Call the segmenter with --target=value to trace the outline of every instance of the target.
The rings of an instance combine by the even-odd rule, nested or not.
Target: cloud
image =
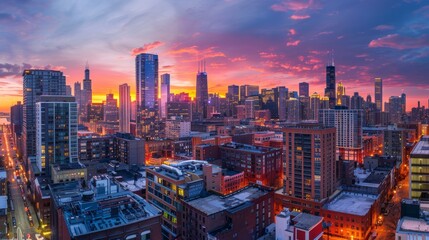
[[[276,58],[278,55],[274,53],[262,52],[259,53],[259,54],[261,58]]]
[[[387,30],[391,30],[395,28],[394,26],[390,25],[379,25],[373,28],[376,30],[382,31]]]
[[[0,63],[0,78],[11,77],[20,77],[22,74],[23,70],[33,68],[30,64],[24,63],[22,65],[7,63]]]
[[[248,59],[245,57],[237,57],[233,58],[228,59],[232,62],[240,62],[245,61]]]
[[[307,19],[311,17],[310,15],[294,15],[296,14],[292,15],[291,14],[290,19],[295,20],[302,20]]]
[[[133,56],[135,56],[141,53],[145,53],[151,50],[161,46],[165,44],[164,43],[159,41],[155,41],[155,42],[145,44],[141,47],[132,49],[131,54]]]
[[[384,36],[371,41],[368,45],[371,48],[381,47],[390,48],[401,50],[408,49],[413,49],[418,48],[425,47],[429,46],[429,39],[428,35],[423,35],[416,38],[406,36],[402,36],[398,34],[391,34]]]
[[[301,41],[300,40],[296,40],[294,41],[290,41],[286,43],[286,46],[298,46],[299,45]]]
[[[168,53],[172,55],[194,55],[201,58],[209,58],[222,57],[226,57],[225,53],[216,50],[216,47],[209,47],[205,49],[200,50],[195,44],[194,46],[192,46],[170,50]]]
[[[289,35],[295,35],[296,34],[296,30],[292,28],[292,30],[291,28],[288,32]]]
[[[299,11],[307,9],[311,7],[313,7],[312,6],[314,2],[313,0],[305,1],[290,0],[286,0],[279,4],[275,4],[271,6],[271,9],[275,11],[287,12],[288,11]]]

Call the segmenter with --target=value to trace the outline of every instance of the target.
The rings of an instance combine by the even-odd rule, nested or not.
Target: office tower
[[[166,74],[168,73],[161,75],[161,94],[160,105],[161,103],[160,110],[161,118],[165,119],[167,115],[167,111],[166,106],[167,102],[169,102],[170,94],[170,74]]]
[[[258,100],[252,99],[246,99],[245,102],[245,106],[246,118],[254,119],[253,118],[255,117],[255,111],[258,110],[259,110],[258,105]]]
[[[299,96],[302,96],[309,97],[309,83],[305,82],[301,82],[300,84],[299,82]]]
[[[278,118],[278,103],[277,105],[278,97],[278,93],[276,88],[271,88],[273,89],[262,89],[261,92],[261,105],[262,103],[261,109],[265,110],[269,110],[273,118]]]
[[[130,133],[131,104],[130,87],[129,85],[125,83],[119,86],[119,131],[122,132],[126,133]]]
[[[81,123],[82,121],[86,121],[85,117],[87,112],[87,106],[84,106],[82,99],[82,90],[81,83],[79,82],[75,82],[74,85],[74,94],[75,100],[77,104],[78,114],[78,122]]]
[[[191,102],[183,101],[171,101],[167,103],[167,119],[170,119],[177,116],[183,118],[184,120],[191,121],[192,119],[192,113]]]
[[[255,85],[244,85],[240,86],[240,102],[243,103],[245,103],[244,102],[248,96],[252,96],[260,94],[259,93],[259,86]]]
[[[113,93],[112,95],[111,93],[106,95],[106,99],[104,102],[104,114],[103,118],[105,122],[117,122],[118,120],[118,114],[117,99],[115,99]]]
[[[208,78],[205,67],[205,63],[204,61],[203,67],[200,67],[197,74],[196,79],[196,114],[197,114],[195,117],[200,120],[202,119],[206,119],[207,118],[208,96]]]
[[[29,162],[27,162],[31,156],[33,162],[36,155],[36,108],[35,104],[40,101],[40,97],[43,95],[65,95],[66,91],[66,80],[62,72],[50,70],[24,70],[23,75],[23,146],[23,158],[28,170]]]
[[[102,103],[93,103],[87,106],[87,119],[88,123],[97,123],[104,120],[104,104]]]
[[[70,85],[66,85],[66,95],[71,96],[72,96],[71,86]]]
[[[410,198],[415,199],[419,199],[427,201],[428,197],[429,189],[429,180],[427,176],[429,175],[429,153],[427,149],[429,149],[429,136],[425,134],[415,146],[412,151],[410,155],[410,161],[409,159],[410,164],[409,168],[410,170],[409,174],[410,184]]]
[[[286,101],[287,121],[288,122],[299,122],[300,120],[300,103],[298,99],[294,98],[291,98]]]
[[[309,120],[310,118],[310,97],[306,96],[300,96],[299,99],[299,103],[300,107],[299,111],[300,117],[299,115],[300,120]]]
[[[403,102],[402,98],[397,96],[393,96],[389,98],[389,102],[386,109],[388,109],[389,117],[389,122],[393,124],[396,124],[401,122],[402,120],[403,110],[403,106],[402,102]]]
[[[343,106],[348,108],[348,110],[351,106],[351,99],[349,95],[342,95],[339,101],[341,102],[341,105],[339,106]]]
[[[407,141],[406,137],[407,138],[405,129],[402,129],[395,126],[397,125],[390,125],[383,131],[384,133],[384,138],[383,136],[384,141],[383,148],[383,154],[389,156],[390,156],[396,159],[398,163],[407,161],[406,160],[406,153],[405,149]]]
[[[16,105],[11,106],[10,111],[10,122],[12,133],[16,141],[16,137],[21,137],[22,133],[23,121],[23,106],[21,103],[21,101],[18,101]]]
[[[336,82],[335,67],[333,61],[332,64],[328,66],[326,66],[326,80],[325,97],[326,95],[329,99],[329,108],[332,109],[335,107],[336,103],[335,94],[336,88]]]
[[[382,78],[376,78],[374,79],[375,87],[375,98],[376,108],[378,111],[382,111],[383,99],[383,91],[382,82]]]
[[[62,165],[79,161],[78,160],[78,138],[77,133],[78,129],[77,112],[77,104],[73,96],[41,96],[40,101],[36,103],[36,164],[39,170],[49,176],[51,175],[51,166],[55,164]]]
[[[360,96],[358,92],[354,92],[354,95],[351,97],[350,102],[350,109],[363,109],[364,107],[364,99]]]
[[[318,120],[319,111],[321,103],[320,96],[317,92],[316,92],[312,94],[310,100],[310,119],[314,120]]]
[[[278,93],[278,114],[279,120],[283,120],[282,121],[286,120],[286,102],[288,98],[288,88],[285,88],[284,86],[280,86],[276,88]]]
[[[372,99],[370,94],[368,94],[366,100],[367,103],[372,103]]]
[[[326,127],[320,124],[313,123],[311,124],[299,124],[293,127],[287,127],[283,130],[286,137],[286,144],[285,148],[290,153],[285,155],[285,161],[283,164],[284,177],[283,192],[288,196],[295,200],[290,202],[307,200],[319,202],[323,199],[329,198],[336,189],[336,149],[335,145],[336,141],[336,129],[333,127]],[[299,205],[298,209],[303,207]]]
[[[83,109],[88,108],[86,107],[92,103],[92,81],[90,78],[90,72],[88,64],[88,62],[85,67],[83,83],[83,88],[81,92],[81,105]],[[84,120],[87,116],[83,116]]]
[[[406,114],[406,94],[404,93],[401,94],[401,99],[402,113],[405,114]]]
[[[335,105],[345,106],[342,103],[342,96],[345,95],[345,88],[342,83],[343,82],[339,82],[338,86],[337,87],[336,97],[337,99],[337,104]]]
[[[289,92],[289,98],[294,98],[298,99],[299,97],[299,93],[296,91],[291,91],[293,92]]]
[[[136,115],[137,105],[137,101],[135,100],[136,101],[132,101],[131,104],[131,109],[130,114],[131,112],[130,120],[134,122],[136,121]]]
[[[342,157],[343,160],[352,160],[357,162],[362,163],[363,159],[363,140],[362,136],[363,134],[362,130],[363,122],[363,110],[359,109],[348,109],[344,107],[339,106],[334,109],[321,109],[319,112],[319,123],[321,123],[327,127],[333,127],[337,128],[336,137],[337,155]]]
[[[227,116],[236,116],[236,110],[235,106],[239,104],[239,86],[235,85],[231,85],[229,86],[228,87],[228,91],[226,96],[228,104],[228,109]]]
[[[158,112],[159,114],[158,103],[158,55],[143,53],[136,56],[136,88],[137,110],[137,136],[149,140],[154,140],[159,138],[159,119]]]
[[[329,97],[325,96],[324,96],[320,98],[320,109],[329,109]]]

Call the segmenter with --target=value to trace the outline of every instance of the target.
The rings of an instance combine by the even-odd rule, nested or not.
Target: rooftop
[[[0,196],[0,209],[7,209],[7,198],[8,200],[7,196]]]
[[[0,170],[0,179],[6,179],[7,177],[6,171],[4,170]]]
[[[203,198],[199,198],[188,202],[188,204],[206,214],[210,215],[226,210],[237,210],[240,206],[256,199],[269,193],[267,191],[254,187],[250,187],[242,190],[234,194],[224,197],[219,196],[214,194]]]
[[[56,206],[61,206],[64,214],[64,218],[69,230],[70,235],[72,238],[92,232],[110,229],[140,221],[159,215],[161,212],[156,208],[151,205],[139,196],[128,191],[116,192],[117,193],[96,195],[91,191],[82,191],[73,181],[66,184],[56,184],[50,185]]]
[[[300,213],[299,215],[292,219],[295,223],[295,227],[306,230],[309,230],[317,224],[323,220],[323,217],[313,215],[305,213]]]
[[[224,144],[220,147],[227,148],[229,148],[242,150],[250,152],[260,153],[264,153],[269,152],[275,150],[277,150],[277,148],[265,147],[250,145],[232,142]]]
[[[413,155],[424,155],[425,157],[429,157],[429,135],[425,135],[427,136],[423,136],[420,141],[416,144],[411,153],[411,157],[413,157]]]
[[[176,180],[180,180],[185,178],[188,173],[192,173],[192,174],[200,176],[203,175],[202,166],[209,163],[207,161],[195,160],[187,160],[183,161],[177,161],[169,162],[168,165],[163,164],[159,167],[155,167],[153,170],[159,174],[169,177]]]
[[[347,192],[342,192],[329,203],[324,206],[325,209],[337,212],[340,212],[348,214],[362,216],[366,215],[377,198],[377,195],[371,195],[355,193]]]
[[[396,232],[400,232],[404,231],[409,232],[420,232],[428,234],[429,232],[429,225],[424,219],[420,219],[407,217],[402,217],[404,218],[401,218],[397,226]]]

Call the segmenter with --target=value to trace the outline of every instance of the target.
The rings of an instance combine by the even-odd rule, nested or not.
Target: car
[[[30,220],[29,222],[31,228],[32,226],[33,228],[34,224],[33,220]]]
[[[16,228],[17,227],[16,222],[16,221],[15,217],[12,217],[12,219],[13,227]]]
[[[36,240],[44,240],[45,239],[41,234],[37,233],[35,235]]]

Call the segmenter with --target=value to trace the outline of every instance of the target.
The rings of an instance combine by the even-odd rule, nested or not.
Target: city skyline
[[[393,3],[387,0],[371,3],[371,8],[364,2],[339,1],[335,2],[305,1],[266,1],[262,2],[226,1],[220,4],[214,1],[202,3],[190,2],[180,4],[168,1],[161,3],[150,2],[143,4],[136,1],[127,2],[113,1],[98,7],[89,2],[78,2],[54,1],[41,3],[37,1],[11,4],[7,1],[0,4],[4,12],[0,14],[0,20],[6,28],[0,46],[0,94],[6,98],[0,106],[0,111],[9,111],[10,106],[22,99],[22,70],[29,68],[46,68],[63,71],[69,85],[82,80],[85,63],[89,62],[92,75],[94,102],[101,102],[109,91],[118,96],[118,85],[128,83],[131,87],[131,93],[135,92],[134,58],[138,53],[146,52],[159,54],[160,74],[171,73],[171,92],[176,93],[184,91],[195,97],[195,77],[200,59],[206,59],[209,80],[208,92],[225,94],[229,84],[241,85],[246,84],[260,85],[260,89],[284,86],[297,91],[299,82],[309,82],[311,95],[316,92],[323,96],[325,81],[325,69],[334,54],[338,82],[342,82],[350,95],[357,90],[364,99],[368,93],[374,98],[373,78],[383,77],[383,102],[387,102],[390,96],[398,96],[403,92],[407,93],[407,109],[417,105],[418,100],[426,105],[428,93],[425,64],[429,61],[427,19],[429,8],[419,1],[400,1]],[[116,9],[107,16],[103,13]],[[353,21],[353,29],[348,26]],[[238,11],[242,14],[231,14]],[[161,13],[156,9],[164,9]],[[203,9],[211,9],[208,13]]]

